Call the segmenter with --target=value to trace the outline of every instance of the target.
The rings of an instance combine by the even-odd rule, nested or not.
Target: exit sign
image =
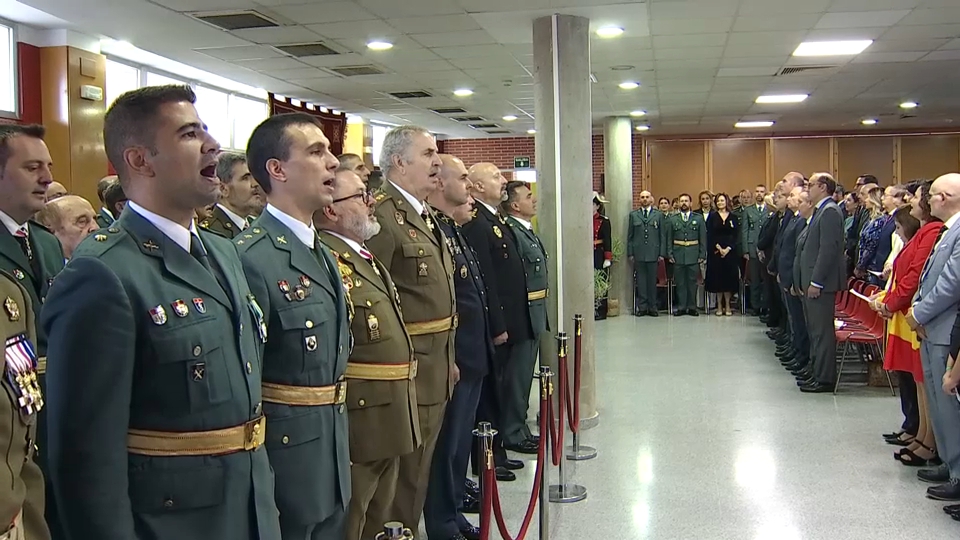
[[[514,157],[514,169],[521,169],[530,168],[530,157]]]

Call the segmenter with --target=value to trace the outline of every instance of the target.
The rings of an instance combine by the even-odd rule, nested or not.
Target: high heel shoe
[[[902,448],[899,452],[894,454],[895,459],[896,459],[906,466],[918,467],[932,465],[934,461],[938,459],[937,455],[930,449],[918,442],[923,449],[933,452],[933,456],[930,458],[922,458],[908,448]]]

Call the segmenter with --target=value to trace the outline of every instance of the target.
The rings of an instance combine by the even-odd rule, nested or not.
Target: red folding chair
[[[883,355],[886,332],[886,321],[867,307],[872,317],[865,322],[865,329],[851,329],[846,327],[836,330],[836,336],[837,344],[843,346],[833,394],[837,394],[848,352],[851,347],[872,348],[875,353],[874,358],[882,359]],[[896,394],[888,371],[884,370],[892,396]],[[866,366],[867,362],[862,351],[858,349],[858,354]],[[858,299],[860,303],[866,305],[865,301]]]

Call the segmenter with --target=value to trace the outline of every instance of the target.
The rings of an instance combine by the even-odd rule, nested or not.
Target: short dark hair
[[[838,183],[837,184],[835,194],[837,194],[841,196],[841,197],[845,195],[846,191],[842,184]]]
[[[660,197],[658,200],[658,206],[660,202],[667,201],[668,205],[671,202],[669,198],[665,197]]]
[[[348,162],[354,161],[358,161],[362,163],[363,161],[362,157],[356,154],[350,153],[343,153],[336,157],[340,162],[337,171],[346,170],[352,170],[353,167]]]
[[[721,192],[714,195],[713,200],[713,207],[718,208],[717,203],[720,197],[724,197],[725,200],[729,207],[731,203],[731,199],[725,192]],[[729,210],[729,208],[726,209]]]
[[[679,199],[685,196],[692,202],[692,198],[690,194],[688,193],[682,193],[678,196],[677,200],[679,201]]]
[[[128,199],[121,184],[118,182],[107,187],[107,188],[104,192],[104,202],[107,208],[112,214],[116,213],[115,207],[119,203]],[[114,218],[119,218],[119,215],[114,215]]]
[[[235,152],[222,152],[218,157],[218,161],[216,169],[216,174],[219,180],[224,184],[229,184],[231,181],[234,167],[238,164],[244,164],[248,161],[244,154]]]
[[[126,92],[116,99],[105,114],[103,132],[106,154],[121,180],[126,176],[126,167],[124,157],[124,151],[131,146],[140,144],[153,149],[155,142],[155,131],[150,124],[156,117],[161,107],[169,103],[188,102],[192,104],[196,102],[196,96],[192,88],[186,85],[163,85],[161,86],[149,86]]]
[[[264,193],[269,194],[272,190],[271,178],[265,164],[272,159],[283,161],[289,159],[291,141],[287,129],[292,126],[314,125],[322,129],[322,123],[314,116],[304,113],[286,113],[269,117],[258,125],[254,130],[249,140],[246,152],[247,164],[252,175]]]
[[[14,138],[20,136],[25,136],[37,139],[43,139],[45,135],[45,130],[44,126],[36,124],[22,125],[6,124],[0,126],[0,175],[5,168],[11,153],[9,143]]]
[[[526,182],[513,180],[515,181],[509,181],[506,185],[506,190],[507,198],[502,202],[501,206],[504,211],[508,211],[511,204],[517,200],[518,195],[517,190],[521,188],[530,188],[530,184]]]
[[[875,184],[879,184],[878,179],[873,175],[869,174],[860,175],[857,179],[856,185],[860,186],[873,183]]]
[[[97,188],[97,192],[98,198],[101,204],[105,203],[104,197],[104,193],[107,187],[108,187],[112,184],[119,182],[116,176],[107,176],[102,178],[98,181]]]
[[[917,232],[921,226],[921,222],[910,214],[911,206],[907,205],[906,207],[902,208],[893,215],[896,223],[900,224],[904,232],[905,240],[910,240]]]
[[[911,195],[915,195],[917,191],[921,185],[927,179],[915,179],[907,183],[904,187]]]

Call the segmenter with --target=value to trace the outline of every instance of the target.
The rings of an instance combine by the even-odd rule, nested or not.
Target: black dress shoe
[[[512,472],[502,467],[496,467],[495,471],[496,475],[496,480],[502,482],[510,482],[516,480],[516,475]]]
[[[818,382],[815,378],[809,377],[804,378],[804,376],[798,376],[796,381],[797,387],[810,386],[816,384],[818,384]]]
[[[930,483],[943,483],[948,482],[950,478],[949,473],[949,468],[945,465],[940,465],[939,467],[924,469],[922,469],[917,472],[917,476],[919,480]]]
[[[800,391],[804,393],[829,393],[833,391],[832,385],[817,382],[817,383],[806,385],[800,386]]]
[[[633,314],[637,317],[642,317],[647,315],[649,313],[645,311],[638,311]]]
[[[466,479],[464,489],[465,496],[475,498],[480,498],[480,487],[477,483],[470,479]]]
[[[960,504],[955,504],[951,505],[947,505],[943,507],[943,511],[948,514],[955,514],[960,513]]]
[[[654,317],[659,317],[659,312],[656,310],[651,309],[648,313],[649,316]]]
[[[688,314],[692,316],[698,316],[700,315],[698,310],[696,309],[690,309],[689,311],[688,309]]]
[[[538,454],[538,444],[528,439],[516,444],[503,444],[504,449],[523,454]]]
[[[516,470],[523,469],[525,465],[521,460],[507,459],[500,463],[496,466],[509,470]]]
[[[474,497],[466,495],[468,496],[464,496],[460,510],[463,514],[479,514],[481,504],[479,498]]]
[[[677,310],[673,312],[673,316],[682,316],[687,314],[687,311],[685,310]]]
[[[471,525],[467,528],[460,529],[460,534],[468,540],[480,540],[480,528]]]
[[[927,489],[927,497],[935,500],[948,501],[960,501],[960,480],[952,479],[949,482],[941,485],[931,487]]]

